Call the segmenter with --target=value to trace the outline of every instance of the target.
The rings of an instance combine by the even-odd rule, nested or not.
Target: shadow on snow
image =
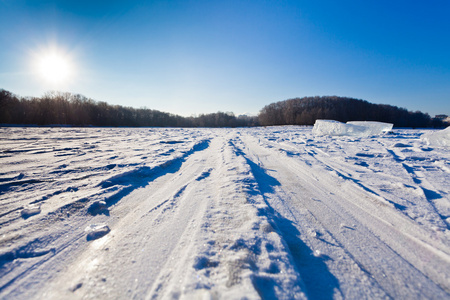
[[[299,285],[306,287],[306,293],[309,299],[333,299],[335,290],[341,290],[337,279],[329,270],[325,262],[331,258],[323,255],[318,257],[314,255],[313,251],[300,237],[300,233],[293,222],[285,218],[272,207],[268,200],[268,195],[274,193],[274,186],[281,186],[281,183],[275,178],[266,173],[264,169],[245,156],[242,151],[232,144],[235,147],[237,155],[242,156],[250,167],[257,184],[259,191],[253,191],[259,193],[263,196],[265,202],[268,207],[266,212],[260,212],[266,215],[271,219],[272,225],[280,234],[286,243],[291,254],[296,268],[299,272],[303,283],[299,281]],[[262,282],[256,281],[255,284],[263,293],[262,298],[270,298],[275,295],[275,283],[270,284],[267,279]]]

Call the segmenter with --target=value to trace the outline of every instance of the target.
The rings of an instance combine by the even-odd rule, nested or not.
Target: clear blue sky
[[[248,112],[256,113],[264,106],[273,102],[296,97],[323,95],[347,96],[426,112],[433,116],[437,114],[450,114],[450,1],[341,0],[306,1],[212,1],[83,1],[42,1],[0,0],[0,87],[22,96],[42,96],[47,90],[58,90],[82,94],[94,100],[134,107],[146,107],[188,116],[193,114],[229,111],[239,114]],[[33,70],[34,59],[54,47],[68,58],[73,66],[71,79],[57,85],[44,82]]]

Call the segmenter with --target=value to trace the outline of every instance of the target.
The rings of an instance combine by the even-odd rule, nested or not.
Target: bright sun
[[[39,75],[47,82],[53,84],[59,84],[66,83],[72,74],[73,69],[70,63],[69,58],[60,53],[54,51],[50,51],[39,55],[37,63],[37,67]]]

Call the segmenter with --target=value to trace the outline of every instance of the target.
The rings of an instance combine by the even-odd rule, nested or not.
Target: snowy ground
[[[247,129],[0,128],[0,299],[164,299],[168,298],[219,299],[342,299],[386,298],[407,299],[442,299],[450,297],[450,148],[427,146],[420,138],[424,130],[394,130],[393,134],[369,138],[313,136],[310,127],[275,127]]]

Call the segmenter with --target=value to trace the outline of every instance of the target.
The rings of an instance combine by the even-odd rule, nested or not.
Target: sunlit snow
[[[443,130],[430,132],[423,135],[422,138],[428,145],[441,146],[450,146],[450,127],[447,127],[447,128]]]
[[[450,297],[450,151],[440,142],[448,138],[448,130],[394,130],[389,134],[375,135],[390,128],[379,124],[331,124],[343,136],[334,139],[330,134],[316,135],[311,127],[292,126],[242,129],[84,128],[0,128],[0,299],[178,299],[343,299],[445,299]],[[348,134],[353,126],[364,128],[368,126],[372,133],[360,135]],[[319,132],[331,131],[329,122]]]
[[[365,137],[369,136],[378,135],[388,132],[393,129],[393,124],[389,123],[378,122],[372,121],[351,121],[344,123],[338,121],[330,120],[316,120],[312,132],[316,135],[321,136],[325,135],[334,136],[354,136]]]

